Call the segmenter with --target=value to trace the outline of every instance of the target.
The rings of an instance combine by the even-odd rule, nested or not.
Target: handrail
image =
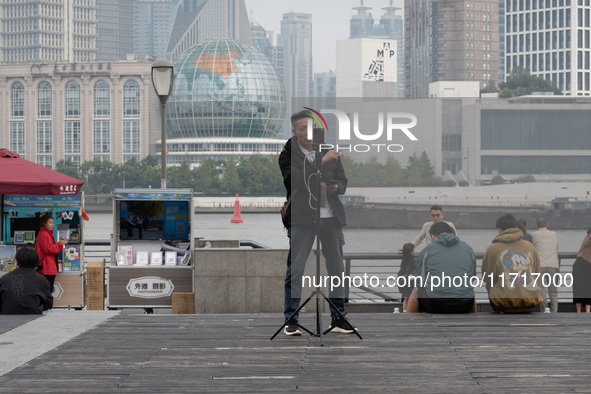
[[[255,249],[271,249],[271,247],[253,240],[240,240],[240,246],[249,246]],[[89,239],[84,241],[84,246],[111,246],[111,241],[106,239]]]

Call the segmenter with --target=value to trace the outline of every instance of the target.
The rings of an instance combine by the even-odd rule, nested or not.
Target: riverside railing
[[[344,257],[345,263],[345,276],[349,278],[368,278],[364,281],[357,280],[357,285],[362,281],[362,286],[348,286],[350,281],[345,281],[346,297],[350,302],[372,302],[399,301],[401,296],[397,287],[388,286],[386,282],[388,277],[397,276],[402,258],[402,253],[346,253]],[[560,268],[559,272],[564,280],[564,274],[572,274],[572,267],[576,258],[577,252],[559,252]],[[572,302],[572,286],[563,285],[558,288],[559,302]],[[478,302],[488,302],[487,290],[483,286],[475,288],[476,297]],[[479,252],[474,254],[477,260],[476,274],[481,279],[481,271],[483,252]],[[368,283],[371,277],[379,278],[379,283]]]
[[[345,282],[346,298],[351,302],[387,302],[400,300],[400,293],[397,287],[390,287],[386,285],[386,279],[390,276],[396,276],[399,270],[402,257],[402,253],[346,253],[344,257],[345,265],[345,276],[350,277],[376,276],[381,281],[377,286],[373,286],[369,283],[365,283],[360,286],[349,287]],[[85,261],[105,261],[110,263],[110,240],[85,240]],[[572,274],[572,268],[577,252],[559,252],[560,266],[560,273],[564,278],[564,274]],[[558,288],[558,294],[559,302],[572,302],[572,288],[564,285]],[[489,302],[485,287],[476,287],[475,291],[478,302]],[[263,245],[251,240],[240,241],[241,247],[268,248]],[[483,252],[479,252],[474,254],[477,260],[477,275],[480,279]]]

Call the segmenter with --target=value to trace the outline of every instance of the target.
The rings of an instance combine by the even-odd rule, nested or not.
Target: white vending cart
[[[114,189],[113,194],[113,230],[111,248],[111,262],[107,277],[107,308],[112,309],[129,307],[150,308],[165,308],[172,307],[172,292],[193,292],[193,258],[194,242],[191,231],[194,220],[194,212],[191,189]]]

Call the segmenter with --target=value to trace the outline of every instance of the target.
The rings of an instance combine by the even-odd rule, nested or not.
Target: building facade
[[[584,98],[561,96],[525,96],[507,100],[476,100],[473,105],[465,106],[464,111],[471,116],[464,116],[463,135],[464,151],[470,146],[470,168],[473,168],[477,183],[487,183],[496,175],[500,175],[507,180],[526,175],[533,175],[538,181],[591,181],[591,140],[588,126],[591,122],[591,104]],[[475,124],[476,128],[474,135],[469,131]]]
[[[380,17],[379,24],[375,22],[373,16],[368,12],[372,8],[364,6],[363,0],[360,6],[352,8],[359,13],[351,17],[350,26],[350,39],[359,38],[375,38],[396,40],[396,51],[398,74],[397,72],[398,90],[397,97],[404,97],[404,22],[403,17],[395,13],[401,9],[393,6],[393,1],[390,0],[390,6],[382,9],[386,12]]]
[[[337,62],[336,97],[398,97],[398,92],[397,41],[385,39],[364,38],[341,40],[337,41]]]
[[[7,64],[35,62],[88,62],[95,61],[97,56],[97,33],[96,29],[97,19],[97,11],[96,0],[56,0],[52,1],[32,0],[15,0],[0,2],[0,18],[2,22],[0,26],[0,63]]]
[[[169,38],[172,30],[179,5],[179,0],[136,0],[134,3],[134,9],[133,54],[138,55],[147,56],[153,58],[166,58]]]
[[[250,31],[250,24],[244,0],[184,0],[179,6],[169,40],[167,51],[173,60],[186,50],[205,40],[224,38],[236,39],[245,43],[252,45],[252,37]]]
[[[591,5],[589,1],[577,0],[532,1],[505,1],[505,42],[506,52],[505,59],[507,76],[514,67],[519,66],[529,70],[532,75],[551,81],[566,95],[591,95],[591,89],[591,32]]]
[[[0,66],[0,127],[8,132],[0,133],[0,145],[17,153],[26,159],[51,168],[60,160],[68,160],[77,166],[84,162],[96,159],[122,163],[134,158],[138,160],[155,152],[155,144],[160,135],[160,123],[159,102],[153,90],[151,79],[151,62],[121,62],[66,63]]]
[[[128,55],[133,54],[134,22],[134,0],[98,0],[97,5],[97,47],[98,51],[97,58],[98,61],[114,61],[126,59]]]
[[[429,83],[440,81],[479,81],[483,89],[493,81],[498,81],[499,65],[499,0],[405,0],[405,96],[413,98],[427,97]]]

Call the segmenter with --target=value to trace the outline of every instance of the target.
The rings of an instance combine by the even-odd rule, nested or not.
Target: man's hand
[[[336,184],[327,185],[326,188],[326,190],[328,194],[336,194],[338,191],[338,184],[334,183]]]
[[[338,160],[339,156],[339,153],[335,150],[330,150],[323,156],[322,161],[323,165],[324,164],[329,162],[333,160]]]

